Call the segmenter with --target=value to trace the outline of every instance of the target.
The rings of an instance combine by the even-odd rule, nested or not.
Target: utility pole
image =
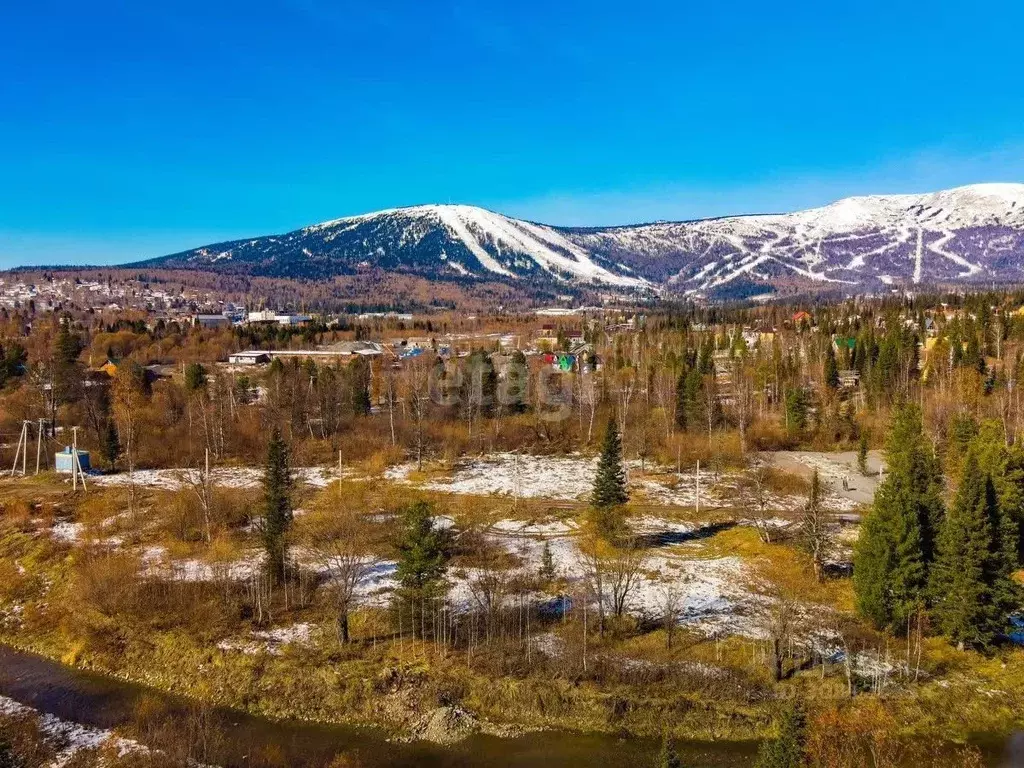
[[[38,475],[40,470],[40,465],[42,450],[42,438],[43,420],[39,418],[37,429],[37,442],[36,463],[35,474]]]
[[[77,492],[77,482],[78,474],[77,469],[78,465],[77,458],[77,436],[78,426],[72,427],[73,437],[73,443],[71,460],[72,466],[73,486],[73,490]]]
[[[696,465],[695,481],[696,489],[696,498],[695,511],[699,516],[700,508],[700,462],[698,458]]]
[[[27,476],[27,452],[28,430],[29,421],[23,421],[23,437],[22,460],[22,475]]]
[[[72,426],[73,437],[72,458],[73,490],[77,491],[77,482],[79,478],[81,479],[83,490],[87,490],[86,479],[81,464],[77,447],[77,436],[78,426]]]
[[[19,458],[22,458],[23,476],[25,473],[25,459],[22,452],[27,452],[27,421],[23,421],[22,429],[20,433],[15,455],[10,473],[12,477],[16,474]]]

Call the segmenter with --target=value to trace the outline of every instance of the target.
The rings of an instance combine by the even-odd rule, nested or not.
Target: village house
[[[233,323],[230,318],[224,315],[202,314],[197,314],[192,317],[192,324],[204,328],[216,328],[229,326]]]
[[[254,350],[232,353],[228,358],[229,363],[235,365],[260,365],[270,363],[270,355],[268,351]]]

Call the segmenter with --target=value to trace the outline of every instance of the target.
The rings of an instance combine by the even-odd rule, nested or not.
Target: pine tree
[[[408,506],[403,513],[403,533],[398,545],[399,557],[396,569],[396,577],[399,584],[400,610],[406,607],[406,613],[412,620],[414,635],[422,632],[422,623],[426,602],[440,595],[449,559],[449,537],[445,530],[436,526],[432,508],[429,503],[421,501]]]
[[[691,405],[688,388],[687,370],[684,366],[680,373],[676,383],[675,396],[675,423],[678,428],[684,430],[687,428],[688,420],[688,415]]]
[[[186,391],[194,393],[204,388],[206,384],[207,374],[203,365],[199,363],[192,363],[186,366],[184,373],[184,382]]]
[[[556,575],[556,571],[549,541],[545,541],[541,558],[541,565],[539,571],[541,578],[547,581],[553,580]]]
[[[289,465],[289,452],[279,429],[275,426],[272,430],[268,445],[264,480],[264,514],[262,530],[267,561],[268,574],[277,584],[285,578],[287,555],[287,546],[286,535],[292,521],[291,497],[292,481]]]
[[[665,735],[663,739],[657,762],[657,768],[682,768],[682,763],[671,740]]]
[[[61,319],[57,337],[54,343],[54,360],[60,366],[70,366],[76,363],[82,348],[81,340],[78,335],[71,331],[71,320],[69,316]]]
[[[809,406],[806,393],[802,388],[798,387],[788,391],[785,400],[785,412],[787,429],[791,433],[798,433],[803,431],[806,427]]]
[[[1012,558],[1007,551],[1005,517],[1001,514],[992,478],[983,474],[973,450],[968,454],[954,502],[945,520],[938,542],[938,555],[932,575],[933,615],[940,630],[955,644],[980,649],[988,648],[1005,625],[1006,613],[1013,603]]]
[[[107,462],[110,469],[113,469],[116,462],[121,452],[121,448],[116,424],[112,418],[107,422],[107,426],[103,436],[102,451],[103,457]]]
[[[944,514],[941,496],[941,471],[924,438],[919,412],[910,405],[899,410],[895,416],[887,445],[886,457],[889,473],[877,491],[873,508],[864,519],[854,558],[854,583],[858,612],[879,627],[900,628],[925,601],[929,567],[934,559],[934,538]]]
[[[410,505],[403,513],[403,536],[398,546],[400,557],[397,565],[396,576],[403,590],[414,592],[419,596],[430,591],[443,577],[447,567],[448,553],[447,548],[448,538],[444,530],[435,525],[432,506],[428,503],[421,501]]]
[[[371,372],[368,364],[364,358],[360,358],[350,368],[352,379],[352,402],[353,410],[356,415],[370,415],[372,404],[370,393],[370,382]]]
[[[862,433],[859,438],[858,453],[857,457],[858,469],[862,476],[868,476],[869,472],[868,467],[868,439],[866,434]]]
[[[621,440],[616,422],[614,418],[609,419],[593,488],[591,503],[596,510],[608,510],[625,504],[629,497],[626,484],[622,455]]]
[[[906,405],[898,409],[894,417],[886,446],[886,458],[887,472],[900,478],[907,483],[920,530],[922,558],[926,568],[934,560],[936,539],[944,514],[942,469],[931,444],[924,435],[921,413],[917,406]]]
[[[800,768],[805,765],[806,721],[803,712],[798,707],[790,707],[782,715],[778,738],[762,742],[754,768]]]
[[[832,343],[827,343],[824,371],[824,382],[826,387],[834,391],[839,388],[840,381],[838,368]]]

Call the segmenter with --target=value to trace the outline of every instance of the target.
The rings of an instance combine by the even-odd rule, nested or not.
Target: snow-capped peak
[[[323,279],[369,269],[456,281],[500,279],[525,285],[605,286],[629,290],[665,287],[692,295],[758,295],[783,287],[852,291],[883,290],[905,283],[953,284],[966,280],[1024,283],[1024,183],[976,184],[928,194],[871,195],[846,198],[823,206],[797,212],[601,228],[575,229],[532,223],[470,205],[425,205],[391,209],[332,220],[282,235],[217,244],[147,263],[282,277]]]
[[[442,226],[449,236],[468,250],[485,271],[507,277],[516,277],[515,263],[526,258],[559,279],[571,279],[622,287],[643,287],[648,285],[647,280],[618,274],[594,262],[589,254],[554,228],[511,218],[479,207],[459,204],[430,204],[380,211],[331,221],[307,227],[304,233],[314,233],[382,220],[389,220],[407,228],[415,238],[415,231],[426,232],[429,227]]]

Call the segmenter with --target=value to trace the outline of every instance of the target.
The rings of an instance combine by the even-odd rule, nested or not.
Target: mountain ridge
[[[222,242],[125,266],[203,269],[215,272],[318,280],[372,269],[423,276],[435,280],[499,280],[522,284],[541,282],[582,290],[676,294],[705,297],[816,289],[874,291],[902,285],[989,281],[1003,283],[1024,283],[1024,184],[989,182],[923,194],[867,195],[844,198],[824,206],[787,213],[741,215],[603,227],[564,227],[517,219],[478,206],[429,204],[381,210],[312,224],[286,233]]]

